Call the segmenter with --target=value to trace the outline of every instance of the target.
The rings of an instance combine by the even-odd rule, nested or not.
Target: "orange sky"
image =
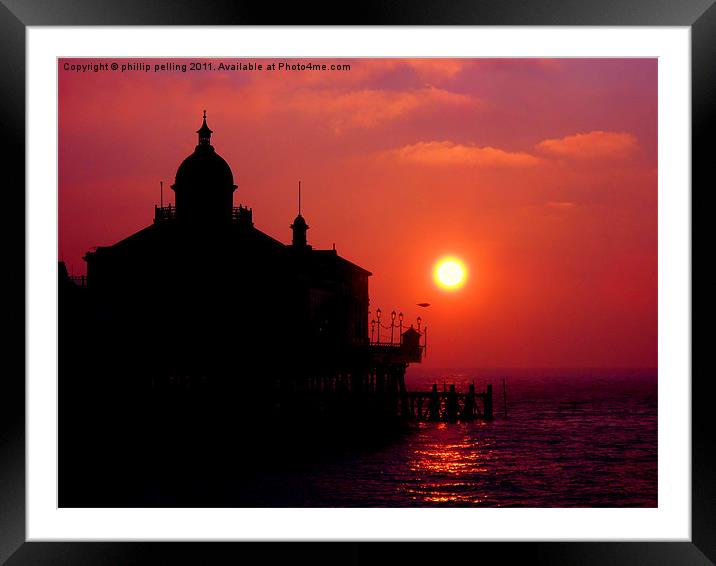
[[[309,223],[309,244],[324,249],[335,244],[340,254],[373,272],[370,288],[372,308],[403,310],[410,321],[421,314],[429,328],[427,367],[657,367],[657,61],[653,59],[353,59],[350,71],[118,72],[78,73],[64,70],[66,60],[59,60],[59,252],[76,274],[85,272],[81,256],[90,246],[110,244],[151,223],[161,179],[165,184],[165,201],[172,201],[171,185],[178,165],[194,148],[202,110],[206,109],[214,147],[231,165],[238,188],[234,202],[253,207],[256,227],[283,241],[290,242],[289,225],[296,213],[296,181],[303,181],[303,212]],[[469,281],[453,293],[436,287],[431,268],[443,254],[461,257],[469,270]],[[426,310],[415,306],[420,302],[432,303]]]

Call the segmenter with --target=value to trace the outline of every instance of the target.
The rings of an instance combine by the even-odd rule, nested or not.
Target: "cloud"
[[[452,79],[464,69],[474,64],[471,59],[435,58],[393,59],[387,58],[383,59],[357,60],[351,59],[334,61],[343,63],[348,62],[351,66],[350,72],[343,73],[339,78],[343,81],[350,83],[364,82],[386,78],[396,73],[401,74],[403,70],[409,70],[413,77],[423,82],[432,83]],[[335,74],[321,73],[314,73],[311,78],[327,84],[335,84],[336,78]]]
[[[429,85],[407,89],[363,88],[322,88],[316,85],[295,89],[275,82],[243,87],[241,94],[241,115],[259,119],[286,114],[305,117],[329,125],[336,134],[348,129],[371,129],[422,113],[439,115],[443,111],[454,109],[466,111],[480,107],[481,100],[474,96],[450,91]]]
[[[540,162],[539,158],[524,152],[511,152],[492,147],[483,147],[459,144],[449,141],[433,141],[429,142],[419,142],[415,144],[410,144],[386,153],[402,162],[441,166],[474,166],[497,167],[516,167],[533,166]]]
[[[351,91],[333,91],[329,90],[305,92],[294,97],[290,104],[294,110],[309,113],[317,113],[328,115],[335,128],[340,129],[348,127],[372,128],[387,122],[402,118],[423,110],[432,111],[447,107],[467,107],[477,105],[477,100],[470,96],[452,92],[430,86],[425,88],[403,91],[396,91],[367,89]]]
[[[433,58],[425,58],[421,59],[414,59],[406,60],[406,64],[419,76],[424,79],[451,79],[464,69],[466,65],[465,60],[461,59]]]
[[[624,158],[630,156],[636,149],[638,145],[637,139],[634,135],[624,132],[607,132],[599,130],[586,133],[580,133],[557,139],[546,139],[535,146],[537,150],[550,155],[558,157],[578,159],[592,158]]]

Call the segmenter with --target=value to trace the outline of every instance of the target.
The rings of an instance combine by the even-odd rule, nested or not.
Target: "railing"
[[[423,326],[421,330],[415,330],[412,326],[404,331],[402,326],[394,325],[395,329],[400,328],[396,336],[391,332],[388,340],[381,340],[379,331],[377,339],[375,335],[375,323],[381,324],[378,321],[373,321],[369,339],[369,344],[373,346],[396,347],[402,347],[404,344],[410,347],[414,347],[419,346],[425,350],[427,346],[427,326]],[[404,338],[411,331],[417,333],[416,342],[405,343]],[[390,329],[390,326],[385,326],[380,324],[381,328]]]
[[[373,360],[383,363],[421,363],[423,358],[426,354],[427,349],[425,345],[413,344],[409,345],[405,343],[402,344],[386,342],[373,342],[368,345]]]
[[[176,207],[171,205],[164,207],[155,205],[155,209],[154,222],[170,221],[176,219]]]
[[[252,216],[252,209],[241,205],[237,207],[232,207],[232,222],[238,222],[247,223],[253,225]]]
[[[398,348],[402,347],[402,344],[398,342],[382,342],[373,341],[368,343],[370,344],[368,345],[375,347],[394,348],[398,349]]]
[[[85,275],[81,275],[79,276],[70,276],[69,279],[75,284],[81,287],[86,287],[87,283],[87,276]]]
[[[176,219],[176,206],[170,204],[167,206],[159,206],[155,205],[154,220],[155,223],[159,222],[172,221]],[[252,209],[242,205],[237,206],[239,207],[232,207],[231,216],[232,223],[233,222],[247,223],[253,226],[252,215]]]

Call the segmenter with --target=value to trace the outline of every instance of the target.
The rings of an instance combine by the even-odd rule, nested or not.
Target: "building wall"
[[[99,329],[110,357],[121,357],[119,364],[143,368],[149,373],[205,372],[241,376],[246,380],[267,379],[266,374],[293,371],[297,366],[310,373],[310,365],[339,364],[350,358],[345,351],[367,342],[368,277],[363,270],[331,254],[309,252],[298,257],[291,248],[269,238],[255,229],[231,229],[210,234],[187,232],[175,221],[151,227],[113,246],[88,255],[88,286],[93,304],[99,314]]]

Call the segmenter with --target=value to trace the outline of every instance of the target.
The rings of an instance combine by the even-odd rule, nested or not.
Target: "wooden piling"
[[[429,405],[428,409],[429,413],[429,420],[434,421],[438,421],[440,418],[440,409],[441,401],[438,392],[437,388],[437,384],[433,384],[433,385],[429,401]]]
[[[471,421],[475,419],[477,415],[475,400],[475,386],[473,382],[469,387],[468,393],[465,395],[463,409],[461,415],[461,420],[466,421]]]
[[[493,391],[492,384],[488,384],[486,392],[484,399],[484,420],[494,420],[493,409]]]
[[[508,415],[507,410],[507,404],[506,383],[506,378],[503,377],[503,401],[504,417],[506,420]]]
[[[458,405],[458,400],[455,385],[451,384],[449,388],[449,392],[446,397],[446,418],[449,422],[453,422],[457,421],[459,408]]]

